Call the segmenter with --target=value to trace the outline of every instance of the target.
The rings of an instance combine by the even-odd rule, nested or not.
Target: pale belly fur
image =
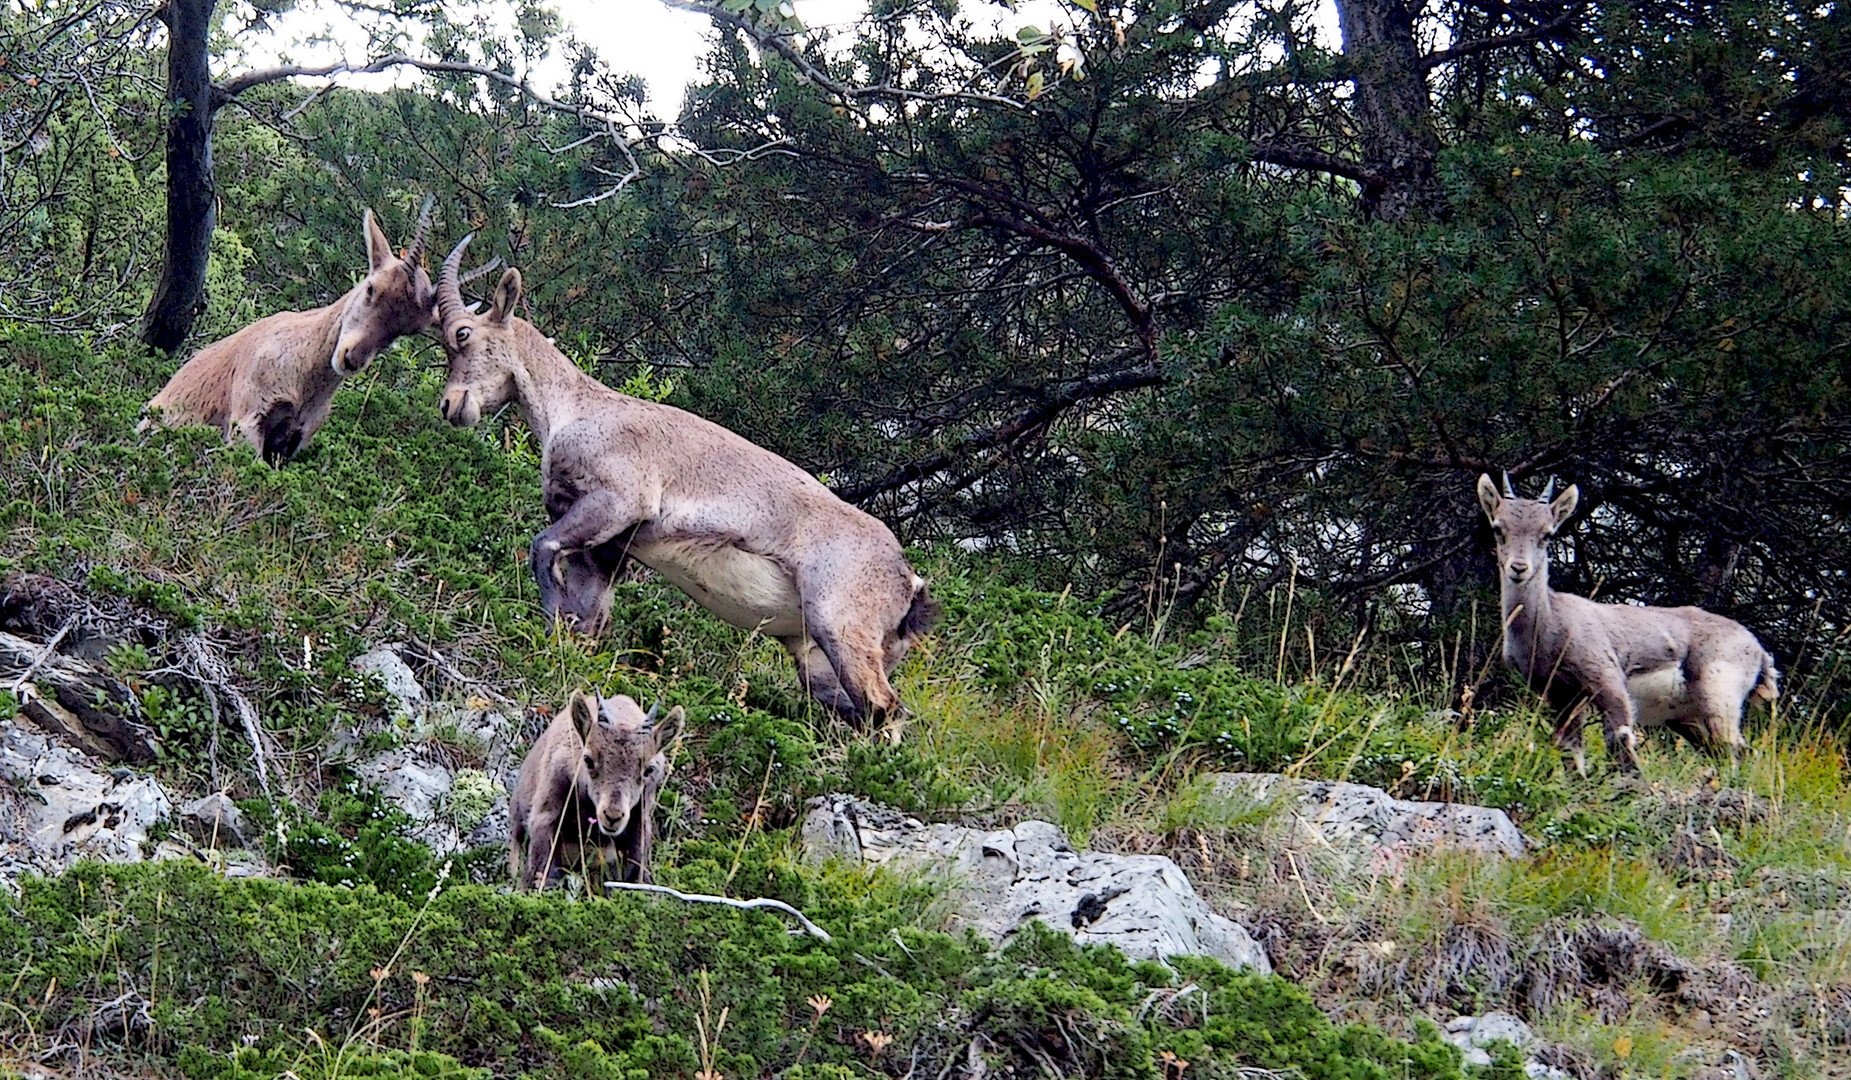
[[[1627,690],[1634,702],[1639,725],[1645,727],[1661,727],[1669,720],[1684,716],[1689,703],[1688,684],[1684,677],[1682,667],[1675,665],[1634,675],[1627,679]]]
[[[635,545],[630,554],[669,580],[715,616],[732,625],[776,638],[797,636],[803,631],[802,604],[795,583],[780,565],[768,558],[738,548],[670,539]]]

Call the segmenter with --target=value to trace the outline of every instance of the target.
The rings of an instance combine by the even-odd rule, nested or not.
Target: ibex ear
[[[656,721],[653,730],[658,751],[671,745],[683,732],[685,716],[683,708],[678,705],[673,708],[663,717]]]
[[[502,275],[494,291],[490,317],[493,322],[505,323],[521,299],[523,288],[521,275],[517,268],[509,267]]]
[[[362,220],[368,246],[369,258],[369,273],[376,272],[393,256],[392,246],[378,224],[371,210],[367,209]]]
[[[1555,525],[1559,527],[1573,514],[1578,504],[1578,487],[1572,484],[1549,504]]]
[[[1476,489],[1479,502],[1488,519],[1495,518],[1496,513],[1502,501],[1502,497],[1495,484],[1488,475],[1481,474],[1477,482]]]
[[[595,699],[581,692],[575,691],[570,698],[567,705],[568,716],[582,741],[589,741],[598,719],[598,704]]]

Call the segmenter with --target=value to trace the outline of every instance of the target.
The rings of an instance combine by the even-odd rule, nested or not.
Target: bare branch
[[[608,881],[603,883],[607,888],[664,895],[686,902],[717,904],[744,910],[769,909],[783,912],[794,917],[805,931],[825,943],[833,941],[831,935],[795,908],[784,902],[773,898],[757,898],[750,900],[740,900],[709,894],[690,894],[661,885]]]
[[[1475,54],[1518,45],[1559,39],[1569,35],[1582,9],[1576,7],[1556,18],[1527,30],[1467,41],[1425,55],[1420,62],[1424,71]]]
[[[788,31],[777,31],[761,26],[747,14],[736,15],[701,0],[662,0],[665,4],[707,16],[717,24],[742,31],[762,48],[778,54],[792,64],[806,79],[843,100],[962,101],[983,103],[1017,109],[1025,107],[1023,101],[973,88],[973,82],[967,82],[963,88],[944,91],[924,91],[905,88],[889,83],[866,86],[852,86],[830,76],[804,54]]]

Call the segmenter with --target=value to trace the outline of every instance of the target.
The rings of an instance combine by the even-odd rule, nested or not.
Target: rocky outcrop
[[[1384,854],[1390,859],[1419,852],[1443,850],[1506,858],[1520,857],[1527,849],[1520,831],[1502,810],[1463,804],[1400,800],[1377,788],[1344,782],[1298,779],[1275,774],[1214,774],[1206,778],[1215,797],[1277,808],[1266,841],[1296,850],[1322,851],[1334,857],[1332,861],[1352,869],[1380,866]]]
[[[505,843],[509,834],[507,793],[518,770],[519,758],[512,755],[518,724],[485,701],[473,700],[457,705],[431,699],[396,649],[390,644],[376,647],[354,660],[355,669],[378,676],[391,705],[390,727],[380,728],[399,741],[397,746],[379,752],[365,752],[368,732],[352,729],[334,732],[328,751],[331,758],[348,761],[362,781],[378,788],[382,798],[411,818],[410,837],[428,845],[440,857],[478,846]]]
[[[806,857],[814,861],[838,858],[870,865],[943,873],[949,880],[953,928],[972,927],[993,942],[1004,943],[1031,919],[1085,942],[1114,944],[1132,958],[1160,960],[1176,954],[1208,955],[1232,965],[1271,971],[1263,951],[1239,925],[1211,910],[1176,864],[1168,857],[1075,851],[1057,826],[1038,821],[1023,821],[1008,829],[984,830],[941,824],[928,825],[893,810],[840,794],[811,799],[801,832]]]
[[[0,720],[0,878],[10,883],[24,869],[54,875],[84,857],[117,862],[141,861],[151,847],[149,830],[172,813],[172,798],[155,779],[125,768],[102,765],[48,733],[12,719]]]

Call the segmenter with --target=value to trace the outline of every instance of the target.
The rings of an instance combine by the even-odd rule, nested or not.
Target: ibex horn
[[[434,204],[434,196],[427,195],[419,213],[413,237],[405,255],[405,261],[414,266],[421,263],[428,238]]]
[[[652,729],[653,724],[659,713],[662,701],[659,696],[646,714],[642,725],[641,730],[646,732]]]
[[[1503,493],[1506,498],[1515,499],[1516,496],[1507,470],[1503,472]]]
[[[489,273],[501,265],[502,261],[501,256],[496,256],[487,262],[466,273],[462,274],[460,278],[460,285],[467,285]]]
[[[1540,497],[1540,501],[1547,502],[1552,498],[1555,482],[1554,477],[1550,477]]]
[[[464,251],[476,234],[472,232],[464,237],[446,258],[441,269],[437,292],[440,315],[443,322],[447,323],[462,312],[464,307],[460,289],[459,270]]]

